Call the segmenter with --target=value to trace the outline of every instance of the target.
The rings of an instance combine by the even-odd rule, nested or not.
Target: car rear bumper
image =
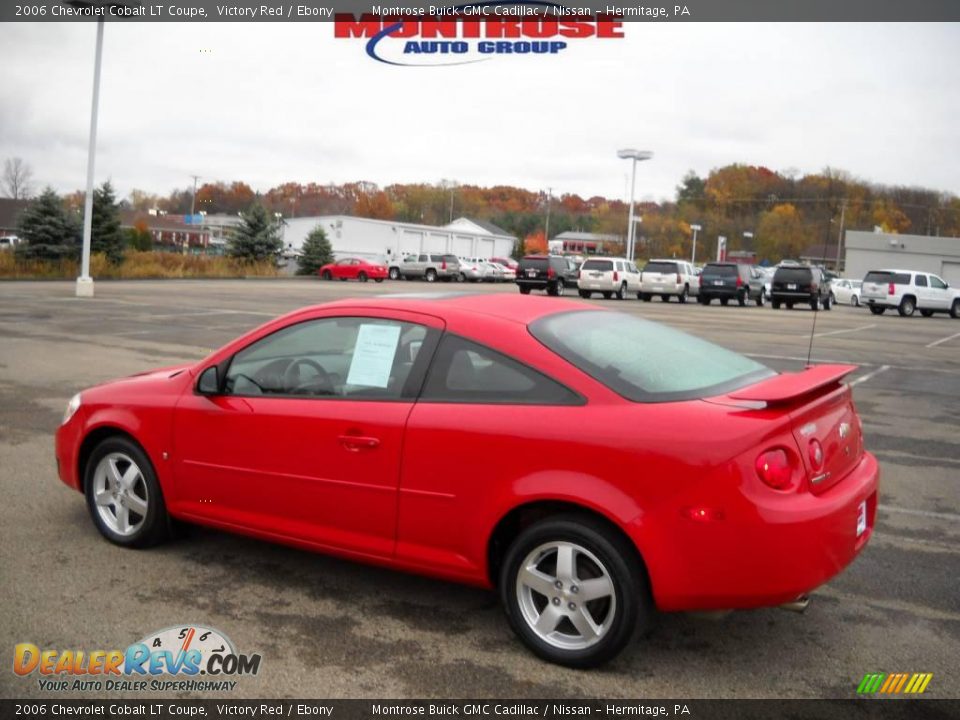
[[[662,610],[704,610],[748,608],[781,605],[819,587],[846,568],[868,543],[874,529],[880,469],[874,456],[866,452],[860,462],[843,480],[818,496],[805,491],[788,494],[766,491],[760,500],[743,495],[718,510],[722,516],[698,521],[683,512],[690,506],[664,511],[673,516],[655,519],[635,538],[646,560],[657,606]],[[867,518],[866,530],[857,537],[857,517],[860,504],[865,502]],[[654,538],[664,532],[666,537]]]
[[[815,293],[810,292],[773,290],[770,296],[772,300],[782,302],[794,302],[798,303],[807,302],[812,302],[815,297],[817,297]]]
[[[656,295],[679,295],[683,292],[685,285],[672,283],[657,283],[645,281],[641,283],[641,292]]]
[[[743,292],[742,288],[721,286],[702,286],[699,290],[699,296],[703,297],[718,298],[736,298]]]
[[[619,287],[619,283],[614,283],[610,281],[587,279],[581,277],[578,282],[579,289],[597,292],[613,292]]]

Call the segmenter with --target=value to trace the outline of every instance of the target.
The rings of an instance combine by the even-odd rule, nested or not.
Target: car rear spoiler
[[[810,367],[800,372],[782,373],[772,378],[730,393],[728,397],[739,400],[761,401],[773,404],[787,402],[811,393],[817,390],[840,382],[844,377],[858,369],[856,365],[825,364]]]

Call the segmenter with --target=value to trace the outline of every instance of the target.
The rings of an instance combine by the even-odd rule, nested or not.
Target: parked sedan
[[[512,282],[516,280],[516,272],[515,268],[491,261],[490,265],[493,265],[498,280]]]
[[[836,278],[831,283],[831,302],[834,302],[856,306],[860,306],[860,297],[862,285],[862,281],[842,278]]]
[[[345,258],[323,266],[318,271],[319,277],[324,280],[338,279],[343,281],[353,279],[363,282],[370,280],[380,283],[388,277],[388,269],[386,265],[373,263],[361,258]]]
[[[147,372],[85,390],[71,399],[56,437],[56,458],[61,481],[84,495],[92,522],[107,541],[126,547],[147,547],[167,538],[171,518],[403,570],[498,589],[510,625],[531,651],[548,660],[577,668],[598,665],[618,654],[655,611],[749,608],[788,603],[826,582],[850,564],[870,539],[876,511],[879,465],[865,449],[850,387],[842,381],[854,366],[822,365],[783,375],[736,353],[632,314],[605,311],[576,301],[509,294],[439,293],[338,301],[289,313],[242,336],[201,361]],[[479,447],[510,462],[464,463],[463,458]],[[150,573],[150,558],[137,556],[138,571]]]

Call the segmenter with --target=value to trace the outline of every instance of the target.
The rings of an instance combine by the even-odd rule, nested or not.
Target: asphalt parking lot
[[[801,369],[813,334],[812,360],[857,363],[855,398],[865,426],[867,447],[879,457],[883,474],[877,530],[870,545],[849,569],[817,592],[804,616],[773,609],[734,613],[721,618],[677,614],[661,616],[652,634],[600,671],[573,671],[539,662],[511,635],[495,598],[487,592],[369,567],[200,528],[173,542],[144,553],[116,548],[100,538],[87,516],[83,498],[56,478],[51,440],[69,396],[89,384],[163,365],[201,358],[212,349],[283,311],[344,296],[427,289],[422,283],[368,284],[283,280],[99,282],[94,300],[75,299],[72,283],[0,283],[0,578],[3,589],[0,648],[6,654],[20,641],[53,648],[121,649],[153,630],[192,621],[221,629],[242,652],[261,652],[264,661],[259,677],[241,682],[231,697],[551,697],[649,698],[852,697],[865,672],[932,672],[927,696],[960,698],[960,437],[960,323],[942,315],[930,319],[872,315],[863,308],[837,307],[829,312],[631,302],[592,301],[657,320],[752,356],[779,370]],[[0,672],[0,697],[47,696],[33,679],[18,678],[7,669]],[[482,292],[517,292],[506,285],[457,288]]]

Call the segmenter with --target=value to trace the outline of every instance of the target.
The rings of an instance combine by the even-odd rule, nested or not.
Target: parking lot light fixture
[[[104,25],[103,16],[98,14],[90,129],[89,138],[87,176],[84,216],[81,272],[76,284],[76,297],[94,297],[94,284],[90,274],[90,251],[91,247],[93,192],[99,96]],[[142,3],[125,0],[63,0],[63,4],[76,9],[107,13],[113,7],[126,9],[140,7]]]
[[[690,227],[693,233],[692,243],[691,264],[695,264],[696,251],[697,233],[703,228],[698,224],[691,224]]]
[[[627,259],[632,261],[635,249],[634,246],[635,228],[634,221],[634,201],[635,189],[636,167],[638,161],[651,159],[654,154],[650,151],[628,149],[620,149],[617,154],[620,159],[632,159],[632,169],[629,206],[628,233],[626,252]]]

